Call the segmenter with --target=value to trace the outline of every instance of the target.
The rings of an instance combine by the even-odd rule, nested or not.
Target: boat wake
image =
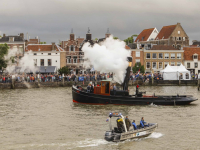
[[[145,138],[159,138],[163,136],[163,134],[161,133],[153,132],[152,134]]]

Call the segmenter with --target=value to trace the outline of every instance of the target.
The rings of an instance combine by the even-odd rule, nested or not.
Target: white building
[[[57,68],[55,69],[60,69],[61,67],[66,66],[66,57],[65,59],[66,52],[60,47],[54,43],[50,44],[31,44],[27,45],[25,52],[26,54],[31,55],[35,63],[35,66],[39,66],[37,67],[44,66],[54,66]],[[63,60],[64,58],[64,62]]]

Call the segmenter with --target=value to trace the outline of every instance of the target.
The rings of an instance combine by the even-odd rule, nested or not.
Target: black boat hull
[[[156,96],[144,97],[126,96],[117,96],[109,95],[111,96],[95,94],[91,93],[88,93],[84,91],[82,91],[76,88],[76,86],[72,86],[72,92],[73,102],[78,103],[88,104],[101,105],[111,104],[120,105],[148,105],[152,104],[159,105],[187,105],[194,101],[199,100],[189,95],[165,96]]]

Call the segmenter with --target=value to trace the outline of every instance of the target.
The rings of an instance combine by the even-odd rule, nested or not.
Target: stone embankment
[[[64,81],[54,82],[18,82],[12,81],[12,83],[0,83],[0,89],[19,89],[36,88],[53,87],[70,87],[75,84],[78,85],[86,86],[91,82],[84,82],[84,85],[83,82],[76,82],[76,83],[73,81],[66,81],[62,80]],[[197,84],[199,88],[200,82],[200,80],[161,80],[157,81],[151,80],[148,82],[144,82],[140,80],[136,81],[129,81],[129,86],[134,86],[138,84],[142,86],[197,86]],[[100,82],[97,82],[97,84],[100,84]]]

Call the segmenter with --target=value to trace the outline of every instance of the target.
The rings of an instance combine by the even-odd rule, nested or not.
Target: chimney
[[[52,51],[55,50],[55,42],[52,42]]]
[[[73,30],[72,28],[70,36],[70,40],[74,40],[74,35]]]
[[[4,33],[3,36],[4,37],[7,35]]]
[[[105,38],[108,38],[110,35],[109,29],[108,27],[106,34],[105,33]]]
[[[21,36],[23,40],[24,38],[24,33],[20,33],[20,38]]]
[[[89,27],[88,28],[88,33],[86,35],[86,40],[91,40],[92,39],[92,35],[91,35]]]

